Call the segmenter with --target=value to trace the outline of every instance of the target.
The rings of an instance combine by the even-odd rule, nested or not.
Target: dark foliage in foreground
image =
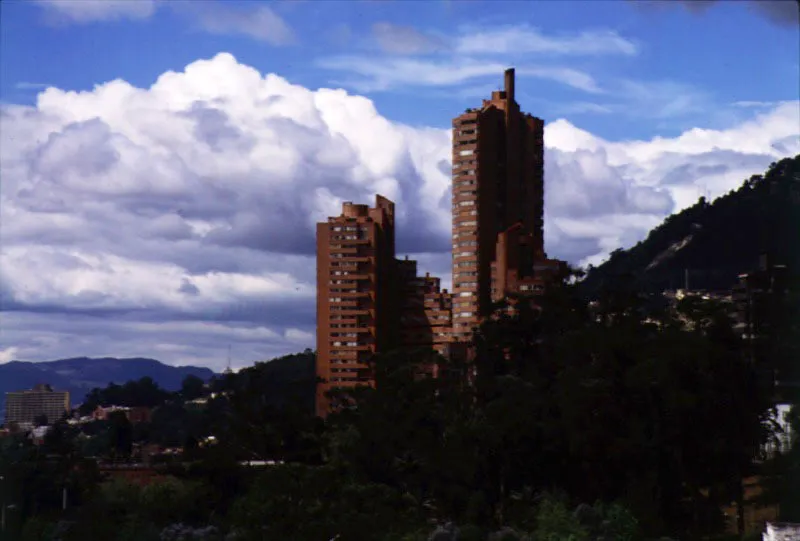
[[[687,301],[672,307],[630,282],[605,289],[591,307],[566,279],[539,301],[543,310],[523,306],[516,316],[502,315],[484,324],[476,337],[476,376],[466,364],[449,363],[427,351],[396,351],[373,359],[376,388],[359,388],[340,398],[347,406],[324,421],[312,417],[306,396],[314,388],[298,375],[297,394],[272,395],[281,386],[268,362],[218,379],[201,389],[191,380],[159,404],[151,423],[129,426],[119,417],[81,430],[59,423],[39,449],[16,436],[0,440],[0,471],[4,501],[18,504],[9,519],[10,539],[183,539],[293,540],[388,541],[437,539],[628,540],[660,538],[702,539],[722,533],[727,526],[720,509],[732,502],[744,503],[742,479],[758,472],[771,482],[768,503],[783,502],[784,519],[797,517],[788,497],[800,470],[796,449],[761,465],[755,460],[771,433],[773,385],[761,376],[771,356],[754,363],[722,306],[710,301]],[[116,481],[100,482],[93,456],[124,460],[148,441],[185,447],[183,460],[159,464],[160,480],[144,489]],[[440,363],[439,379],[418,378],[417,366],[433,361]],[[243,460],[283,460],[284,464],[260,469],[238,465]],[[60,510],[63,487],[71,494],[67,512]],[[292,362],[313,360],[312,351]],[[775,337],[792,337],[798,333],[780,332]]]

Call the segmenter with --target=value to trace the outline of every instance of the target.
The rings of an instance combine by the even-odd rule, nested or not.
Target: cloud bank
[[[333,89],[308,90],[273,74],[263,75],[224,53],[193,63],[180,73],[166,72],[149,88],[137,88],[119,79],[79,93],[50,88],[40,93],[35,106],[2,106],[0,131],[1,217],[0,292],[2,303],[1,359],[43,360],[74,355],[152,356],[177,364],[194,363],[222,369],[230,343],[239,365],[314,346],[314,223],[339,212],[343,200],[371,202],[377,192],[395,200],[399,212],[398,251],[420,258],[424,269],[447,274],[450,258],[450,130],[410,127],[383,118],[369,99]],[[800,152],[800,102],[790,102],[763,109],[748,121],[724,131],[693,129],[676,138],[610,143],[560,119],[546,126],[546,241],[548,254],[581,264],[598,261],[615,248],[635,243],[670,213],[693,203],[700,195],[722,195],[776,159]]]

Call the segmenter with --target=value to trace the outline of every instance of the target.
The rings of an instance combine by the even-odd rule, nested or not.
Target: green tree
[[[418,531],[426,525],[413,509],[413,501],[408,500],[387,486],[373,483],[361,483],[348,478],[330,467],[311,467],[299,465],[285,465],[268,469],[261,474],[248,494],[238,501],[233,513],[232,527],[245,541],[278,538],[290,538],[297,541],[328,539],[338,536],[349,541],[377,541]]]
[[[540,501],[536,515],[536,529],[533,535],[537,541],[589,541],[589,533],[579,522],[562,500],[549,496]]]
[[[204,396],[205,392],[205,382],[199,377],[190,374],[185,377],[182,383],[180,394],[182,399],[185,401],[193,400]]]
[[[123,411],[115,411],[110,414],[108,418],[109,427],[110,453],[111,457],[115,459],[124,459],[130,457],[132,450],[133,437],[132,425]]]

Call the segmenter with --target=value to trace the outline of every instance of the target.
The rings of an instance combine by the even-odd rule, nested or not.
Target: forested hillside
[[[628,250],[616,250],[604,264],[590,270],[584,282],[585,291],[593,293],[616,276],[636,277],[642,286],[656,290],[684,288],[688,279],[690,289],[727,290],[734,284],[738,274],[753,270],[762,254],[768,254],[774,263],[785,264],[797,270],[800,266],[800,155],[772,164],[763,175],[755,175],[745,181],[740,188],[711,202],[701,198],[695,205],[669,217],[644,240]]]

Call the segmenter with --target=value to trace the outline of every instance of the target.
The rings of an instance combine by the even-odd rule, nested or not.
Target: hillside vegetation
[[[583,284],[586,292],[593,293],[617,276],[635,277],[641,286],[654,290],[685,288],[687,278],[690,289],[727,290],[736,282],[738,274],[753,270],[762,254],[768,254],[774,263],[785,264],[794,269],[800,268],[800,191],[800,155],[771,164],[763,175],[755,175],[744,181],[741,187],[711,202],[702,198],[694,205],[669,217],[649,234],[647,238],[630,249],[614,251],[605,263],[590,270]]]

